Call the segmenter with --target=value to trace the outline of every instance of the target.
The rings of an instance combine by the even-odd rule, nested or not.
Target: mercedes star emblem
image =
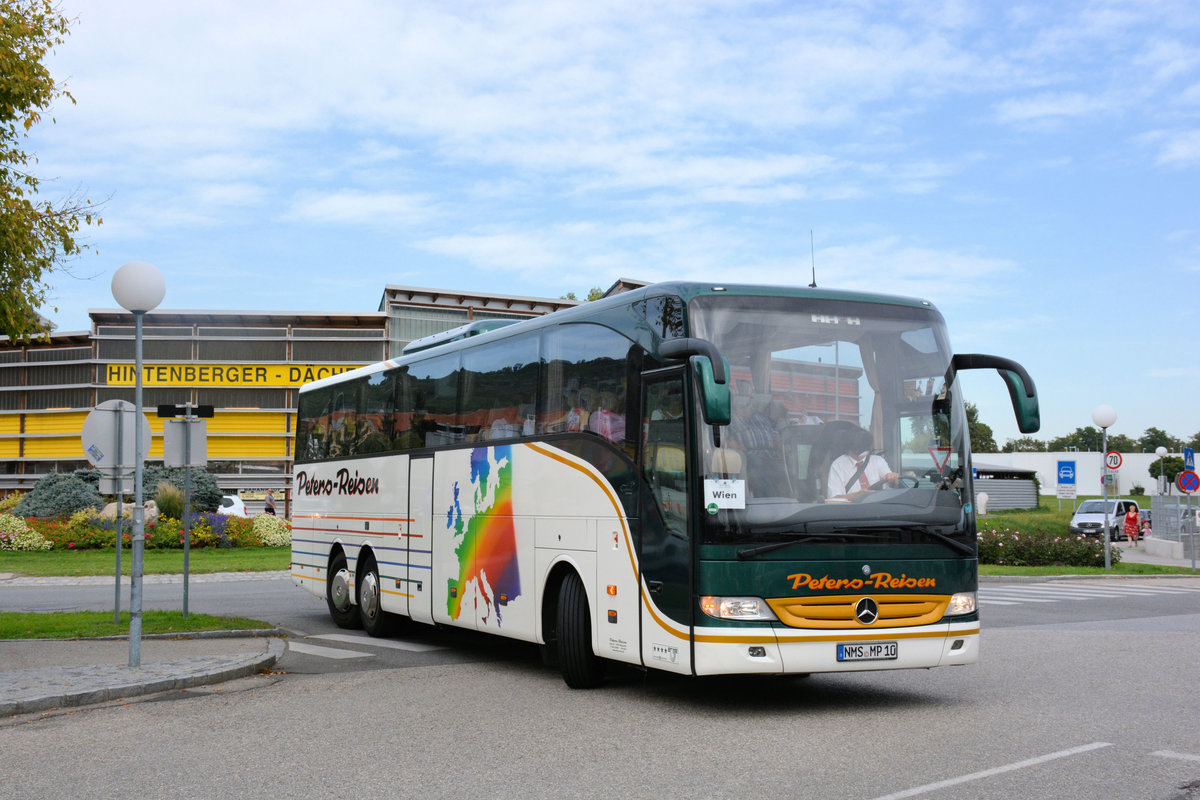
[[[871,625],[877,620],[879,611],[877,603],[872,598],[864,597],[857,604],[855,610],[856,619],[863,625]]]

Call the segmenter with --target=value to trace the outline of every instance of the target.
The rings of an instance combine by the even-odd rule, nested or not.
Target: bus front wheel
[[[339,628],[348,629],[361,628],[360,614],[351,601],[351,578],[344,552],[338,552],[330,562],[326,584],[326,599],[331,618]]]
[[[558,658],[562,675],[567,685],[573,689],[594,688],[602,683],[607,662],[593,653],[591,639],[591,621],[587,597],[583,583],[576,573],[571,572],[565,577],[558,596],[557,623]]]

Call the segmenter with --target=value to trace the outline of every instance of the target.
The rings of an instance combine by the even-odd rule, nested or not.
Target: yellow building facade
[[[215,413],[207,422],[207,466],[226,493],[241,495],[252,511],[259,510],[267,488],[286,504],[289,495],[297,391],[304,383],[398,355],[408,342],[480,319],[524,319],[577,304],[573,301],[388,285],[376,312],[306,313],[157,310],[146,313],[143,326],[143,406],[152,431],[148,461],[163,459],[163,421],[155,412],[157,405],[211,405]],[[80,436],[86,416],[99,404],[112,398],[133,401],[136,381],[133,317],[124,310],[92,310],[90,331],[52,334],[47,340],[12,343],[0,336],[0,495],[28,490],[45,474],[89,468]]]

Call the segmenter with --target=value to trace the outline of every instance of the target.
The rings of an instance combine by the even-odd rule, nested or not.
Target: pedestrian
[[[1139,530],[1140,521],[1138,508],[1135,504],[1131,504],[1128,509],[1124,517],[1123,530],[1130,547],[1136,548]]]
[[[268,489],[265,495],[265,513],[274,516],[276,515],[276,511],[275,502],[272,490]]]
[[[1141,535],[1144,540],[1150,538],[1152,534],[1151,524],[1149,519],[1143,519],[1141,525]]]

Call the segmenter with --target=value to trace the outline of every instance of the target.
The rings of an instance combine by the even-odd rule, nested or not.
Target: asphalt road
[[[238,612],[274,620],[277,601],[290,609],[291,644],[358,654],[337,657],[293,650],[279,663],[279,673],[159,698],[0,725],[0,776],[6,797],[223,797],[537,797],[1006,798],[1173,798],[1190,796],[1182,787],[1200,781],[1200,579],[1065,582],[1050,584],[984,584],[984,660],[975,666],[924,671],[818,675],[805,679],[690,679],[618,669],[599,691],[573,691],[539,661],[536,648],[443,630],[389,640],[322,638],[338,632],[304,593],[281,581],[268,588],[229,583],[211,602],[256,604]]]

